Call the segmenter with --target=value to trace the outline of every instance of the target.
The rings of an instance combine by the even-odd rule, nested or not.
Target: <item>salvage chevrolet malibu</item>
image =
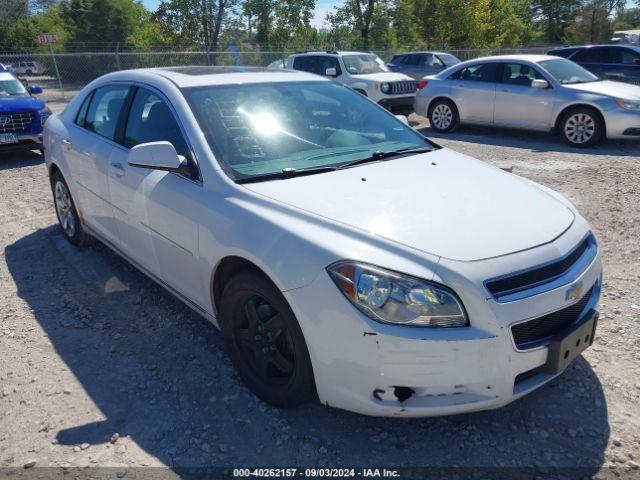
[[[318,399],[324,404],[371,415],[429,416],[496,408],[519,398],[558,375],[593,341],[601,283],[601,265],[596,241],[587,222],[564,197],[547,188],[431,143],[392,114],[351,89],[311,74],[291,71],[185,67],[115,72],[99,78],[83,89],[61,115],[52,117],[45,125],[45,156],[62,233],[76,246],[96,237],[220,328],[230,356],[247,385],[260,398],[279,407],[293,406]]]

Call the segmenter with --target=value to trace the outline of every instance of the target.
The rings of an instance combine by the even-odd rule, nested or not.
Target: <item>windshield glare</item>
[[[26,95],[27,92],[22,83],[18,80],[12,77],[7,78],[0,77],[0,96],[15,96]]]
[[[541,61],[540,65],[544,68],[561,84],[570,84],[594,82],[599,80],[598,77],[577,64],[569,60],[568,59],[557,59]]]
[[[285,169],[297,170],[334,167],[371,157],[374,153],[419,148],[431,148],[429,143],[416,132],[359,94],[343,86],[329,82],[288,82],[284,83],[206,86],[185,89],[184,94],[218,160],[229,175],[237,181],[281,172]]]
[[[346,69],[350,74],[354,75],[369,74],[389,71],[388,67],[385,64],[377,55],[371,54],[356,54],[352,55],[344,55],[342,58]]]

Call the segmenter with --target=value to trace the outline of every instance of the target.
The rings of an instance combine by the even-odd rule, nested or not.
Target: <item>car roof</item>
[[[511,54],[509,55],[499,55],[483,57],[471,60],[463,63],[469,63],[479,61],[527,61],[536,63],[542,61],[546,60],[557,59],[558,57],[550,55],[538,54]]]
[[[0,71],[0,80],[17,80],[17,78],[11,73],[7,71]]]
[[[330,81],[322,77],[301,71],[278,69],[271,69],[260,67],[213,66],[185,66],[181,67],[169,67],[126,70],[110,73],[101,78],[106,80],[127,81],[134,81],[146,78],[163,78],[169,80],[180,88],[210,85],[257,83],[320,81]]]
[[[623,44],[595,44],[593,45],[571,45],[550,49],[550,51],[568,50],[573,49],[580,49],[598,47],[627,48],[640,49],[637,45]]]
[[[372,52],[352,51],[307,51],[303,52],[297,52],[291,56],[317,55],[321,54],[324,55],[332,55],[336,56],[349,55],[376,55]]]
[[[417,54],[425,54],[446,55],[453,55],[453,54],[446,52],[442,51],[424,50],[426,51],[410,51],[402,52],[394,54],[394,56],[404,55]]]

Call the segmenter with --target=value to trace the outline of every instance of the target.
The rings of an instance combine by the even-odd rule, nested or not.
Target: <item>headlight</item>
[[[342,261],[330,265],[327,270],[339,289],[355,306],[372,319],[380,322],[410,326],[433,327],[459,327],[470,326],[461,302],[453,292],[445,287],[423,280],[362,263],[349,261]]]
[[[53,113],[51,111],[47,106],[39,111],[41,125],[44,126],[45,122],[50,115]]]
[[[391,85],[387,82],[383,82],[380,87],[380,88],[383,93],[389,93]]]
[[[622,108],[626,110],[640,110],[640,102],[638,101],[627,100],[618,98],[615,99],[616,103]]]

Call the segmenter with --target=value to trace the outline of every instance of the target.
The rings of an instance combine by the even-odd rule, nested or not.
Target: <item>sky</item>
[[[312,25],[316,27],[322,27],[327,13],[333,10],[334,6],[342,4],[342,0],[316,0],[316,5],[314,13],[314,17],[312,21]],[[152,10],[156,10],[161,0],[142,0],[142,2],[147,9]]]

